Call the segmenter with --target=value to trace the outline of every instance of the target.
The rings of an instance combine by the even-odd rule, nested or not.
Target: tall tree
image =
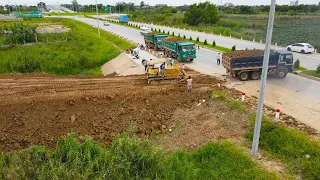
[[[77,1],[78,0],[73,0],[71,1],[73,8],[74,11],[78,11],[79,9],[79,5]]]
[[[216,5],[213,4],[207,1],[207,2],[196,4],[190,5],[187,11],[184,15],[184,22],[190,25],[196,26],[200,24],[200,23],[209,24],[213,24],[217,23],[220,19],[220,18],[217,11]]]
[[[145,5],[144,1],[141,1],[140,3],[140,7],[143,8]]]

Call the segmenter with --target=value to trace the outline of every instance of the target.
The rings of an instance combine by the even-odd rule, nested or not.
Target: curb
[[[298,76],[307,78],[313,80],[320,82],[320,78],[319,78],[312,76],[301,73],[295,72],[291,73],[294,74]]]

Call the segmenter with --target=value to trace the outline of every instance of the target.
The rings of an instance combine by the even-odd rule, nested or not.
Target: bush
[[[208,1],[207,2],[196,4],[190,5],[184,16],[183,22],[187,24],[192,26],[196,26],[202,23],[205,24],[216,24],[220,19],[216,6]]]
[[[151,27],[151,31],[154,31],[153,27],[152,29]]]
[[[293,67],[297,69],[300,67],[300,62],[298,58],[294,63]]]
[[[85,137],[81,140],[74,134],[70,134],[66,137],[60,138],[54,150],[41,146],[33,146],[27,149],[17,152],[0,154],[0,179],[21,179],[17,177],[24,177],[24,179],[138,179],[242,179],[259,179],[263,180],[272,179],[278,179],[274,173],[270,173],[256,165],[250,157],[245,152],[228,141],[223,141],[208,143],[191,152],[180,150],[181,151],[168,152],[153,145],[148,141],[141,141],[137,137],[124,134],[114,138],[110,146],[104,147],[89,137]]]
[[[170,35],[170,32],[168,30],[167,35]]]
[[[158,31],[160,34],[161,32],[160,27]]]
[[[215,47],[216,46],[216,42],[214,41],[213,40],[212,46]]]
[[[319,64],[316,70],[316,73],[320,74],[320,64]]]
[[[197,37],[196,42],[199,42],[199,37]]]
[[[174,32],[172,32],[172,36],[175,36]]]
[[[205,38],[204,44],[207,45],[207,40]]]
[[[186,36],[184,35],[183,34],[183,38],[186,39]]]
[[[165,34],[165,30],[163,30],[163,34]]]
[[[179,32],[178,37],[180,37],[180,33]]]
[[[235,51],[236,50],[236,46],[235,45],[232,47],[232,51]]]
[[[189,40],[192,41],[192,37],[190,36]]]
[[[274,158],[279,159],[287,165],[289,170],[293,174],[297,174],[304,179],[319,179],[320,169],[319,165],[320,163],[320,142],[317,140],[311,140],[306,134],[299,131],[293,129],[289,129],[285,126],[276,123],[263,117],[261,129],[259,147],[265,151]],[[246,135],[247,140],[252,141],[254,132],[254,126],[255,118],[253,115],[252,119],[252,123],[249,130]],[[310,156],[310,158],[306,158],[306,154]]]
[[[134,47],[134,45],[120,38],[105,31],[101,31],[101,38],[98,37],[92,26],[86,24],[81,22],[78,22],[74,25],[73,21],[69,19],[60,19],[58,23],[71,28],[71,32],[68,32],[63,35],[61,34],[48,34],[48,40],[53,43],[47,44],[40,44],[29,46],[19,46],[8,48],[3,48],[0,52],[0,74],[15,73],[45,72],[50,74],[63,75],[80,75],[101,74],[101,66],[108,61],[116,57],[121,53],[119,49],[124,50],[129,47]],[[41,34],[38,36],[39,42],[46,42],[46,35]],[[55,42],[57,36],[59,40],[68,37],[68,41]],[[56,19],[51,18],[48,22],[52,22]]]

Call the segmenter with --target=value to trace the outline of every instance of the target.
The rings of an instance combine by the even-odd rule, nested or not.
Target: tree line
[[[286,13],[289,15],[295,15],[299,13],[315,13],[319,12],[320,14],[320,3],[317,5],[306,5],[302,4],[297,6],[281,5],[277,5],[276,8],[276,12],[282,13]],[[270,6],[253,6],[255,7],[249,6],[242,6],[244,5],[240,6],[226,7],[223,9],[224,13],[231,14],[251,14],[268,13],[270,10]]]

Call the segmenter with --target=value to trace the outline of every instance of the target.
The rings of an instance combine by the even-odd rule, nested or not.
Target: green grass
[[[190,26],[184,23],[183,22],[183,13],[169,14],[159,14],[146,11],[146,12],[140,11],[142,12],[133,13],[131,17],[132,21],[148,23],[152,23],[160,25],[179,27],[181,29],[185,28],[189,30],[216,34],[218,35],[231,36],[235,38],[241,38],[252,41],[254,38],[256,42],[265,41],[268,19],[268,15],[238,15],[220,14],[221,20],[216,24],[211,25],[205,24],[201,24],[198,26]],[[317,30],[320,29],[320,16],[285,16],[281,15],[275,17],[274,29],[272,43],[276,43],[283,46],[299,42],[307,42],[312,44],[320,50],[320,35]]]
[[[259,148],[265,151],[273,157],[279,159],[286,164],[287,164],[291,173],[300,175],[304,179],[308,179],[312,180],[319,179],[320,169],[320,142],[310,140],[307,135],[296,130],[289,129],[282,125],[277,124],[263,117],[260,139]],[[251,142],[253,138],[253,133],[254,121],[253,122],[251,127],[248,131],[246,138]],[[310,155],[310,159],[306,158],[306,155]]]
[[[0,34],[0,45],[3,44],[3,43],[6,38],[5,36],[1,36]]]
[[[64,34],[50,34],[49,37],[51,44],[41,44],[30,46],[21,46],[2,48],[0,52],[0,74],[15,73],[46,72],[50,74],[63,75],[102,75],[100,68],[103,64],[119,55],[121,51],[129,47],[133,47],[136,46],[127,41],[104,31],[101,31],[101,39],[97,35],[97,29],[90,26],[84,23],[79,22],[73,23],[73,21],[68,19],[58,19],[51,18],[47,19],[34,19],[25,21],[24,23],[55,22],[63,25],[72,29],[70,32]],[[41,35],[38,40],[45,41],[45,35]],[[56,35],[58,36],[59,40],[64,40],[61,42],[55,42]],[[65,37],[68,37],[68,41],[65,41]],[[115,44],[118,48],[114,46]]]
[[[226,94],[221,92],[217,90],[213,90],[212,93],[212,99],[226,100],[227,99],[227,95]]]
[[[242,102],[235,100],[228,100],[227,106],[232,110],[237,110],[242,112],[246,111],[246,107],[245,106]]]
[[[320,74],[315,71],[317,70],[305,70],[301,72],[304,74],[305,74],[319,78],[320,78]]]
[[[293,68],[294,71],[303,71],[307,70],[307,69],[301,66],[297,67],[299,68]]]
[[[279,179],[276,175],[260,168],[240,149],[231,144],[228,140],[204,145],[194,152],[179,151],[168,153],[164,150],[154,146],[148,141],[141,141],[135,137],[131,137],[125,134],[115,138],[110,146],[104,147],[87,137],[80,141],[75,134],[71,134],[66,137],[59,140],[55,149],[51,150],[45,147],[39,146],[34,146],[24,150],[4,154],[0,154],[0,179],[20,179],[24,178],[29,179],[182,179],[180,180],[190,179]]]

